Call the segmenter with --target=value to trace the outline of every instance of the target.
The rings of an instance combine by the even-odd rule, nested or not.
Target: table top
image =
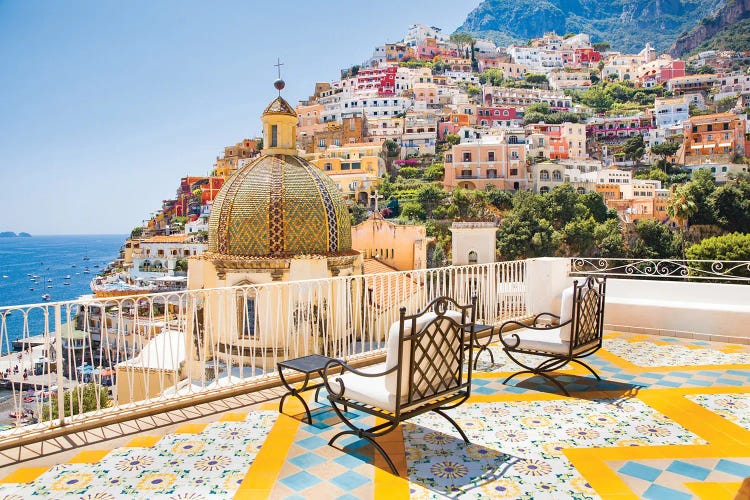
[[[328,362],[334,359],[330,357],[317,354],[307,355],[303,357],[277,362],[279,369],[284,368],[292,369],[304,373],[311,373],[323,370]]]
[[[475,324],[474,327],[474,332],[477,333],[483,332],[490,329],[494,328],[494,325]],[[465,330],[470,330],[470,327],[465,327]]]

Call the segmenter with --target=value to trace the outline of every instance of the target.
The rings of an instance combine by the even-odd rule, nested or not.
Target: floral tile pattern
[[[750,394],[746,393],[742,394],[728,393],[724,394],[708,394],[692,395],[686,396],[688,399],[721,416],[733,422],[747,430],[750,430]]]
[[[464,405],[452,411],[451,415],[465,431],[473,444],[466,445],[447,421],[436,415],[426,414],[415,418],[403,425],[409,480],[417,485],[412,492],[414,498],[434,498],[456,494],[464,498],[558,498],[562,497],[599,498],[563,454],[563,448],[702,444],[706,442],[637,399],[592,401],[567,399],[552,401],[506,402]]]
[[[620,338],[604,339],[604,349],[638,366],[652,367],[711,365],[742,364],[750,364],[750,352],[724,352],[718,349],[688,347],[678,342],[670,345],[662,345],[654,342],[642,341],[631,342]]]
[[[217,422],[208,425],[200,435],[182,434],[168,435],[151,448],[121,448],[112,451],[95,464],[66,464],[54,466],[30,483],[21,485],[9,484],[0,485],[0,499],[19,494],[21,498],[37,497],[46,498],[58,498],[64,495],[74,495],[78,498],[104,500],[142,498],[163,498],[189,500],[231,497],[238,488],[279,414],[271,411],[250,413],[244,422]]]

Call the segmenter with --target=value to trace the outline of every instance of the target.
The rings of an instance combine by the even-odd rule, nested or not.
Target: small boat
[[[87,261],[91,259],[87,256],[84,256],[83,259],[85,261]]]
[[[68,282],[64,282],[63,285],[66,286],[70,286],[70,283]]]
[[[31,273],[27,273],[27,276],[30,277],[33,275]]]
[[[98,268],[101,267],[97,264],[96,263],[93,267],[96,268]],[[7,277],[6,275],[5,277]]]
[[[75,268],[78,266],[74,263],[73,265],[72,263],[72,267]]]
[[[38,275],[32,275],[32,278],[34,279],[38,279],[41,277]]]
[[[42,299],[46,301],[49,301],[51,298],[52,297],[48,294],[46,293],[42,295]]]
[[[29,289],[30,291],[34,291],[34,287],[30,287]]]
[[[47,281],[49,283],[51,283],[53,280],[50,278],[48,278]]]
[[[47,288],[53,288],[53,285],[47,285]]]
[[[10,276],[6,275],[1,276],[5,279],[10,278],[8,277]]]
[[[89,274],[90,272],[89,268],[85,268],[83,272],[86,274]]]
[[[70,275],[66,275],[64,278],[64,279],[69,280],[71,279],[71,276]]]
[[[12,418],[26,418],[28,415],[23,411],[13,411],[9,413],[9,417]]]

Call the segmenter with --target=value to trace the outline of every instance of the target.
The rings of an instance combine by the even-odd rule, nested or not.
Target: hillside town
[[[400,41],[375,47],[370,58],[341,71],[338,80],[311,84],[311,95],[297,103],[297,151],[334,181],[349,206],[353,224],[361,223],[374,213],[400,225],[427,224],[427,256],[420,265],[427,268],[451,261],[450,225],[454,222],[486,222],[499,226],[512,210],[512,193],[531,192],[542,195],[568,185],[579,195],[600,196],[609,214],[609,230],[624,234],[616,252],[588,247],[589,253],[607,256],[632,255],[638,220],[649,220],[667,230],[687,226],[684,214],[670,213],[670,197],[699,171],[715,188],[747,173],[748,122],[746,111],[750,103],[750,81],[744,53],[707,51],[682,60],[658,53],[647,43],[637,55],[612,51],[606,42],[592,43],[588,34],[548,34],[522,45],[500,46],[462,34],[447,35],[437,28],[414,23]],[[175,198],[164,200],[161,208],[131,234],[119,261],[93,285],[100,294],[185,288],[188,257],[200,255],[207,246],[208,221],[215,196],[233,173],[258,156],[264,146],[261,138],[245,138],[225,147],[208,174],[182,177]],[[497,250],[505,259],[523,256],[521,251],[504,251],[500,243]],[[468,197],[468,209],[459,207],[461,197]],[[547,245],[547,252],[565,252]]]

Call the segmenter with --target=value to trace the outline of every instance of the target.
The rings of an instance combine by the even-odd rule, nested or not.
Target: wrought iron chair
[[[504,383],[521,374],[528,373],[542,376],[553,383],[568,397],[568,391],[548,373],[559,369],[571,362],[577,363],[585,368],[601,381],[599,375],[581,359],[591,355],[602,347],[606,278],[589,276],[581,283],[574,281],[573,286],[564,290],[562,295],[560,315],[545,312],[535,316],[531,325],[515,321],[506,321],[500,327],[500,338],[504,350],[511,360],[524,369],[505,378]],[[519,353],[543,359],[537,364],[520,360]],[[557,322],[540,325],[540,319],[548,317]],[[510,332],[506,331],[509,326],[521,327]]]
[[[340,360],[332,360],[327,364],[324,374],[324,381],[332,408],[348,429],[333,436],[329,442],[331,446],[342,436],[353,435],[366,440],[383,456],[394,474],[399,474],[391,459],[375,439],[395,430],[401,422],[418,415],[432,411],[447,419],[457,430],[465,442],[470,442],[462,429],[444,410],[455,408],[469,398],[471,385],[472,349],[464,349],[466,332],[471,332],[475,320],[476,296],[469,305],[460,305],[451,298],[439,296],[418,313],[408,316],[404,307],[400,309],[400,320],[391,325],[386,345],[386,359],[384,363],[359,370],[352,368]],[[383,422],[368,428],[363,427],[362,420],[351,419],[347,414],[347,409],[353,409],[381,418]]]

